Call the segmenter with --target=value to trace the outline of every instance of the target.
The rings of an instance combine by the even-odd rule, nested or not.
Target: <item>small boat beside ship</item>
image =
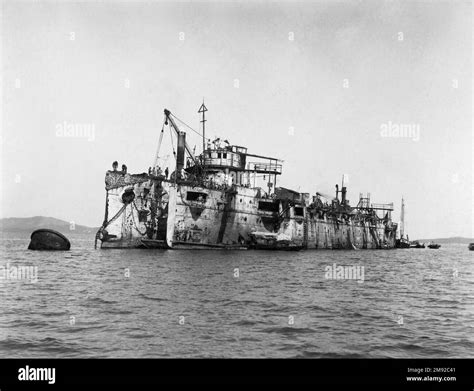
[[[401,206],[400,224],[399,226],[400,238],[397,239],[395,245],[396,248],[409,248],[411,247],[411,243],[407,234],[405,238],[405,236],[404,232],[405,226],[405,217],[404,219],[405,211],[405,207],[404,200],[402,197]]]
[[[418,240],[410,241],[408,235],[405,236],[405,203],[403,197],[401,203],[400,226],[399,230],[400,234],[400,238],[396,240],[396,248],[425,249],[425,243],[423,243]]]
[[[423,243],[418,242],[420,241],[414,241],[410,242],[410,248],[425,248],[425,244]]]
[[[406,238],[400,238],[396,240],[396,248],[410,248],[410,241]]]
[[[428,244],[428,248],[433,249],[438,249],[442,246],[439,244],[437,244],[433,242],[431,242]]]
[[[250,236],[249,248],[252,249],[280,250],[287,250],[298,251],[304,248],[303,246],[292,243],[291,239],[288,235],[282,234],[273,233],[265,232],[250,232],[249,236]]]
[[[474,251],[474,243],[470,243],[468,247],[468,248],[470,251]]]

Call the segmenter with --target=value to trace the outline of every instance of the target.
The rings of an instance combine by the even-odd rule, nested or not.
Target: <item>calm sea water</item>
[[[93,250],[93,236],[69,235],[73,249],[68,252],[38,252],[26,250],[30,239],[10,234],[0,240],[0,266],[37,266],[38,279],[36,283],[23,280],[0,280],[0,353],[2,357],[325,357],[398,357],[474,357],[474,255],[465,244],[443,245],[441,249],[276,252],[254,251]],[[325,279],[326,266],[364,266],[364,282]]]

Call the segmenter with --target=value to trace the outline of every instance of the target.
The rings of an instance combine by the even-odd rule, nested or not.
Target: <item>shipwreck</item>
[[[153,165],[147,173],[129,174],[125,166],[118,172],[116,163],[105,175],[106,203],[104,221],[96,236],[102,249],[117,248],[206,249],[261,249],[284,250],[319,249],[387,249],[395,247],[397,226],[391,219],[393,204],[372,204],[369,195],[360,195],[357,205],[351,206],[347,196],[347,187],[336,185],[335,197],[317,193],[312,195],[277,186],[277,179],[282,173],[282,161],[276,158],[249,153],[246,147],[234,145],[217,139],[212,142],[205,137],[205,114],[207,109],[203,103],[199,111],[202,115],[202,152],[197,156],[186,141],[186,134],[177,124],[180,120],[168,110],[164,109],[164,120]],[[176,141],[173,147],[174,165],[172,172],[164,171],[157,164],[164,132],[167,126]],[[257,180],[265,179],[263,186]]]

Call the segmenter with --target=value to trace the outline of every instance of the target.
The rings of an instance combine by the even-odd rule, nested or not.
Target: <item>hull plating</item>
[[[150,180],[123,186],[117,186],[107,191],[106,221],[98,234],[104,248],[244,249],[248,248],[281,249],[367,249],[395,248],[396,223],[361,213],[329,213],[306,206],[298,207],[294,205],[285,208],[284,203],[277,200],[259,197],[259,190],[242,186],[233,186],[223,189],[211,189],[163,181]],[[132,201],[124,197],[124,193],[131,188],[136,196]],[[255,233],[262,234],[256,241]],[[278,235],[286,239],[279,242]],[[269,234],[270,239],[265,239],[265,233]]]

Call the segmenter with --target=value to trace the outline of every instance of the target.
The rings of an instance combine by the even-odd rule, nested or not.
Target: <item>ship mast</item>
[[[404,222],[405,206],[403,197],[402,196],[401,209],[401,213],[400,230],[400,239],[403,239],[404,237]]]
[[[198,112],[198,113],[202,113],[202,120],[200,121],[202,124],[202,130],[203,154],[206,148],[205,142],[206,144],[205,137],[205,121],[206,123],[205,116],[205,112],[209,110],[205,107],[204,100],[203,101],[203,102]]]

